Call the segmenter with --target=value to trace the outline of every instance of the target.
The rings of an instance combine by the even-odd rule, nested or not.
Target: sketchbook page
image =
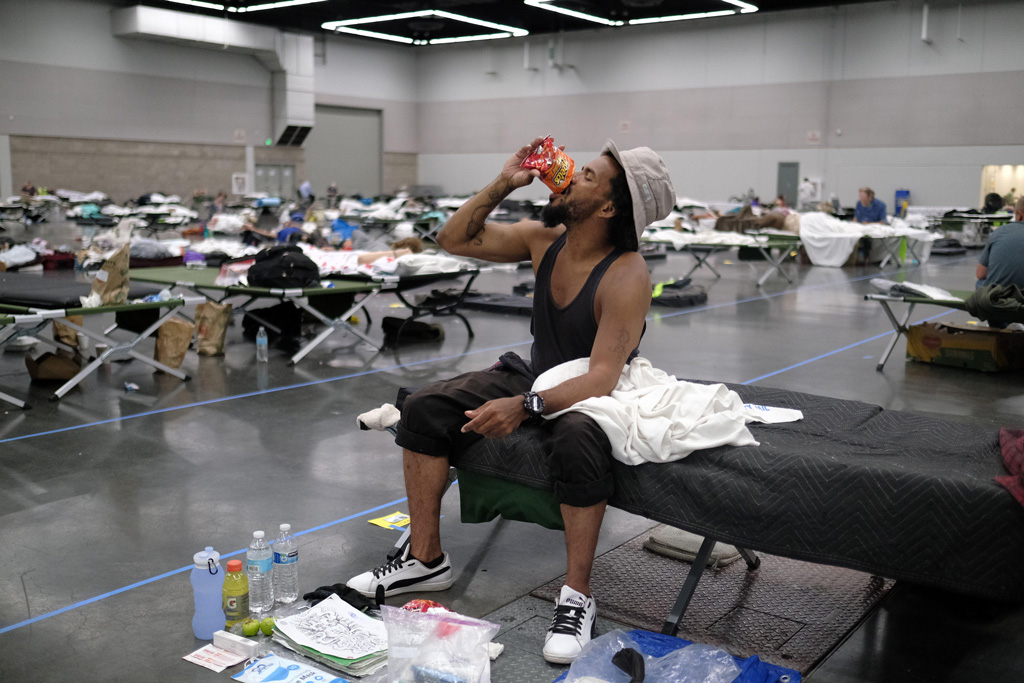
[[[387,649],[387,632],[383,622],[371,618],[360,612],[336,595],[331,596],[305,612],[276,621],[275,628],[286,635],[297,644],[312,648],[322,653],[345,659],[356,659]]]

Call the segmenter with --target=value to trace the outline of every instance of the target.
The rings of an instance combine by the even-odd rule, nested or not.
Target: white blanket
[[[739,395],[720,384],[704,385],[680,381],[651,365],[647,359],[638,357],[624,367],[616,387],[610,395],[585,399],[562,411],[544,417],[552,419],[570,410],[584,413],[596,421],[609,437],[614,457],[625,464],[636,465],[645,462],[670,462],[684,458],[694,451],[726,445],[759,445],[745,425],[750,422],[776,423],[800,420],[803,416],[801,411],[744,404]],[[543,391],[586,373],[589,368],[589,358],[583,358],[559,365],[546,371],[534,381],[533,391]]]
[[[768,240],[767,239],[733,232],[709,232],[687,233],[677,231],[673,229],[647,229],[643,235],[644,241],[653,242],[662,242],[670,244],[675,248],[679,249],[689,245],[755,246]]]
[[[842,221],[826,213],[815,212],[801,215],[800,224],[800,236],[808,256],[813,265],[839,267],[845,264],[861,237],[880,239],[905,237],[914,244],[915,252],[922,262],[926,262],[930,253],[931,243],[938,237],[933,233],[911,227],[902,219],[893,219],[892,225],[876,224],[864,224]]]

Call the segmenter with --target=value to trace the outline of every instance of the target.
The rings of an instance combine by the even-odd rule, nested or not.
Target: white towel
[[[650,361],[638,357],[624,367],[616,387],[610,395],[585,399],[562,411],[544,417],[552,419],[570,410],[582,412],[596,421],[610,439],[614,458],[631,466],[647,462],[668,462],[682,459],[694,451],[726,445],[759,445],[745,425],[749,422],[779,423],[800,420],[804,416],[797,410],[745,405],[739,395],[721,384],[704,385],[680,381],[651,365]],[[532,390],[543,391],[588,372],[590,359],[582,358],[551,368],[536,379]]]

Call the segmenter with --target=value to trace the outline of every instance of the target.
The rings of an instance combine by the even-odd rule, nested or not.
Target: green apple
[[[260,629],[264,635],[268,636],[272,635],[275,622],[275,619],[272,617],[265,617],[260,624]]]
[[[254,636],[259,633],[261,624],[259,620],[254,618],[249,618],[242,623],[242,631],[244,636]]]

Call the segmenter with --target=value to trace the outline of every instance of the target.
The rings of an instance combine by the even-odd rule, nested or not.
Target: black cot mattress
[[[1024,598],[1024,508],[992,478],[1005,474],[997,430],[974,427],[857,402],[760,387],[729,385],[747,402],[803,410],[804,419],[796,423],[749,426],[761,445],[701,450],[678,462],[632,466],[615,463],[616,492],[609,502],[618,508],[690,531],[766,553],[861,570],[884,576],[991,598]],[[550,491],[542,429],[526,426],[502,441],[482,440],[451,460],[457,467]]]
[[[48,309],[75,308],[81,306],[80,297],[88,296],[91,292],[91,284],[80,282],[69,277],[51,277],[28,273],[2,272],[0,276],[0,303],[9,305]],[[130,287],[128,296],[129,300],[140,298],[159,293],[160,287],[145,284],[133,283]]]

